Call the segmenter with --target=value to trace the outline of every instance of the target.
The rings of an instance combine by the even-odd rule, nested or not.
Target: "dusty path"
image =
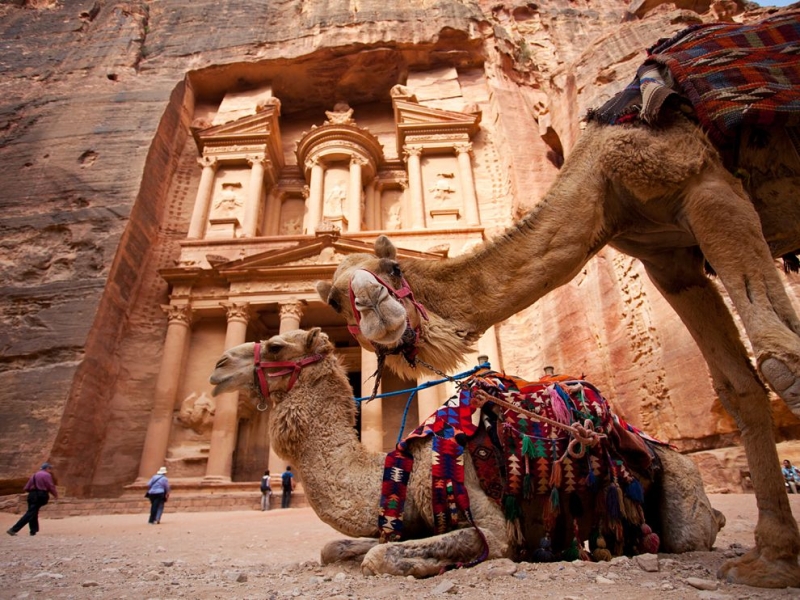
[[[718,537],[714,552],[658,556],[658,571],[647,572],[634,560],[620,559],[615,563],[590,563],[516,564],[495,560],[472,569],[453,571],[423,581],[394,577],[365,578],[354,564],[319,566],[319,550],[326,542],[343,537],[318,519],[310,509],[205,513],[166,513],[160,525],[147,525],[147,515],[121,515],[42,520],[40,536],[30,537],[24,529],[16,538],[3,534],[0,540],[0,598],[198,598],[307,598],[406,599],[455,597],[469,599],[574,599],[637,600],[651,596],[668,599],[745,599],[800,598],[800,590],[764,590],[716,582],[714,574],[726,556],[752,546],[752,529],[756,517],[755,500],[753,495],[711,495],[712,504],[725,513],[729,523]],[[0,526],[4,532],[18,517],[0,513]],[[800,494],[789,496],[796,518],[800,518]]]

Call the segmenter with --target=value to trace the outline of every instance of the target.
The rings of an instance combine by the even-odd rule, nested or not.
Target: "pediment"
[[[228,262],[215,264],[215,270],[226,277],[234,277],[238,274],[251,274],[255,272],[300,272],[323,269],[334,270],[345,256],[358,253],[373,253],[375,243],[325,234],[299,243],[291,247],[272,250]],[[447,249],[435,253],[419,251],[398,247],[397,251],[398,257],[438,260],[446,256]]]
[[[434,126],[445,129],[451,128],[468,129],[472,135],[478,131],[481,116],[481,112],[467,113],[451,111],[424,106],[414,102],[399,100],[394,100],[395,114],[397,126],[409,129]]]
[[[279,110],[277,105],[267,105],[263,110],[254,115],[250,115],[233,121],[200,129],[193,128],[193,134],[200,152],[208,145],[247,143],[259,140],[264,142],[273,135],[279,135],[278,122]]]

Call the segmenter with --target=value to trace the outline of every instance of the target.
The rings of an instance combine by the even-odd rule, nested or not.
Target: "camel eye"
[[[338,301],[332,298],[329,298],[328,302],[329,306],[337,312],[337,313],[341,311],[341,306]]]
[[[267,346],[267,351],[272,354],[276,354],[282,350],[283,346],[282,344],[276,343],[269,343]]]
[[[402,271],[398,263],[394,263],[391,268],[391,274],[396,277],[402,277]]]

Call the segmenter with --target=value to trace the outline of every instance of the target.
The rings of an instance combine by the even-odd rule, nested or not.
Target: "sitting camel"
[[[763,587],[800,587],[800,534],[784,490],[772,427],[768,393],[758,374],[800,417],[800,322],[772,259],[800,251],[800,157],[785,126],[750,126],[739,130],[736,169],[743,177],[734,177],[706,133],[680,111],[664,109],[657,126],[636,120],[614,126],[591,121],[566,160],[553,186],[539,204],[505,233],[470,254],[440,261],[397,259],[394,245],[383,235],[375,242],[375,255],[348,255],[336,270],[332,283],[319,282],[317,288],[322,299],[344,316],[363,348],[380,351],[389,367],[406,378],[417,378],[416,362],[424,361],[442,370],[453,370],[489,326],[503,321],[572,279],[606,244],[642,261],[647,273],[691,333],[707,363],[719,399],[740,427],[759,510],[753,550],[724,564],[718,575],[732,582]],[[708,263],[727,290],[756,357],[754,369],[729,309],[703,269]]]
[[[346,372],[326,334],[316,328],[310,331],[294,330],[258,343],[245,343],[224,352],[210,378],[214,395],[235,390],[257,390],[271,402],[269,428],[272,445],[277,454],[297,467],[309,503],[321,520],[346,535],[359,538],[378,538],[382,482],[386,453],[368,452],[360,442],[355,429],[356,407]],[[438,574],[445,567],[474,561],[486,549],[490,559],[511,555],[514,543],[501,507],[484,493],[469,454],[464,454],[464,483],[470,500],[469,506],[475,527],[464,527],[435,536],[431,482],[432,458],[430,437],[408,442],[414,461],[403,514],[404,532],[413,539],[397,542],[354,540],[329,544],[322,554],[325,561],[335,560],[334,553],[365,554],[361,569],[368,574],[384,573],[422,577]],[[691,461],[666,447],[655,449],[663,467],[662,484],[667,488],[658,499],[664,528],[661,533],[661,548],[682,551],[711,549],[719,527],[720,514],[709,506],[697,469]],[[532,513],[522,513],[523,527],[539,533],[527,536],[537,544],[542,531]]]

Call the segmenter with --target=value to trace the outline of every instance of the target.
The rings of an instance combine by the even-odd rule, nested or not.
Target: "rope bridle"
[[[317,353],[305,356],[295,361],[269,361],[261,359],[261,343],[255,343],[254,348],[254,387],[258,392],[261,400],[256,408],[260,411],[266,411],[268,407],[267,403],[270,399],[267,378],[275,378],[290,375],[286,390],[290,391],[296,382],[302,368],[326,358],[324,354]],[[267,368],[279,368],[279,371],[267,372]]]
[[[427,312],[423,305],[417,301],[405,277],[400,278],[401,285],[397,289],[373,272],[366,269],[362,269],[374,277],[376,281],[384,287],[396,300],[401,301],[407,298],[416,309],[420,317],[420,322],[416,327],[412,327],[408,315],[406,319],[406,328],[396,346],[390,347],[367,340],[362,334],[360,329],[361,315],[356,306],[355,293],[352,286],[352,278],[349,288],[349,297],[352,311],[356,322],[355,325],[348,324],[348,330],[357,340],[360,334],[374,350],[378,358],[377,369],[373,375],[376,379],[369,401],[375,398],[380,383],[385,362],[386,356],[401,354],[412,367],[416,364],[419,345],[423,337],[421,325],[422,320],[429,320]]]

